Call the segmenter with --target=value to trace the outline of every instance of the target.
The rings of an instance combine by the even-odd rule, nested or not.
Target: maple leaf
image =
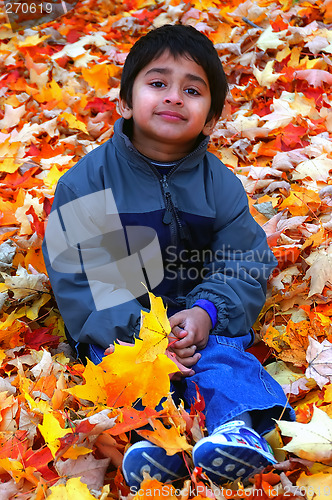
[[[277,81],[281,74],[279,73],[273,73],[273,71],[274,61],[268,61],[265,66],[265,68],[261,71],[257,68],[254,65],[253,73],[257,80],[260,85],[268,88],[272,87],[270,86]]]
[[[321,389],[326,383],[332,382],[332,345],[326,338],[320,343],[309,335],[309,345],[307,351],[306,358],[308,362],[308,366],[306,370],[305,375],[307,378],[311,378],[315,380]]]
[[[38,485],[39,480],[33,473],[37,470],[31,466],[25,467],[20,461],[8,458],[0,458],[0,467],[2,467],[8,472],[9,472],[17,484],[22,478],[26,478],[30,482],[36,486]]]
[[[321,248],[310,254],[305,260],[310,266],[306,273],[305,277],[306,279],[311,278],[310,289],[308,297],[314,296],[313,295],[322,293],[324,288],[327,283],[332,283],[332,246],[328,246],[327,250],[326,248]]]
[[[67,481],[66,485],[62,484],[55,486],[50,486],[51,494],[47,497],[51,500],[94,500],[97,498],[91,494],[86,484],[81,482],[80,478],[72,478]]]
[[[144,430],[138,430],[137,433],[143,437],[147,439],[158,446],[163,447],[166,451],[167,455],[173,455],[181,451],[187,451],[192,449],[192,447],[187,441],[185,436],[180,433],[177,427],[173,426],[168,429],[158,420],[155,420],[152,424],[154,431]]]
[[[84,399],[92,402],[97,405],[106,403],[108,395],[105,389],[105,373],[103,369],[100,365],[96,365],[88,359],[86,366],[82,375],[85,381],[85,384],[66,389],[67,392],[81,399]]]
[[[283,449],[295,454],[301,458],[313,461],[317,461],[328,464],[332,463],[332,420],[325,412],[314,406],[313,414],[311,420],[308,424],[303,424],[298,422],[278,421],[278,425],[281,431],[282,435],[293,438]]]
[[[5,113],[4,118],[0,120],[0,129],[8,129],[14,127],[19,124],[20,121],[22,117],[25,113],[26,112],[25,105],[25,104],[16,108],[8,104],[5,104]]]
[[[105,64],[94,65],[90,68],[82,68],[82,74],[83,78],[92,86],[99,90],[105,94],[110,87],[109,79],[119,74],[119,68],[112,64]]]
[[[139,334],[139,338],[143,340],[142,347],[136,358],[137,362],[154,361],[159,354],[164,354],[168,345],[168,340],[167,336],[171,333],[171,328],[163,302],[161,297],[155,297],[152,293],[148,292],[150,300],[151,308],[149,312],[142,312],[140,333]]]
[[[64,112],[59,115],[59,118],[62,118],[67,121],[69,128],[76,129],[80,130],[86,134],[88,134],[88,131],[84,122],[75,118],[75,116],[67,112]]]
[[[300,391],[308,391],[310,390],[308,378],[311,377],[303,377],[303,374],[297,372],[293,370],[284,362],[280,360],[269,364],[264,367],[272,377],[281,385],[283,389],[286,394],[298,395]]]
[[[315,87],[320,87],[324,81],[325,84],[326,83],[331,84],[332,82],[332,75],[328,71],[317,69],[314,69],[310,70],[297,70],[295,73],[296,78],[305,80],[311,85]]]
[[[60,446],[59,438],[66,436],[66,435],[72,431],[69,429],[63,429],[60,424],[58,420],[54,417],[52,413],[45,413],[43,419],[43,423],[38,425],[38,427],[45,441],[54,458],[56,453]]]
[[[272,0],[260,5],[253,1],[232,0],[221,7],[211,0],[196,0],[191,4],[176,0],[156,3],[151,0],[129,0],[114,3],[110,11],[89,0],[52,24],[34,27],[34,34],[14,34],[5,23],[1,29],[0,57],[2,61],[0,83],[0,169],[3,173],[0,185],[0,243],[10,240],[17,251],[3,260],[0,253],[0,270],[15,279],[15,269],[25,268],[28,275],[34,274],[30,265],[40,273],[46,273],[40,247],[45,219],[49,213],[56,185],[60,177],[81,157],[111,136],[115,119],[121,69],[132,42],[154,27],[171,22],[190,24],[205,32],[215,44],[228,76],[231,90],[222,117],[215,128],[210,147],[239,178],[250,195],[251,210],[258,223],[266,225],[269,244],[278,258],[281,272],[271,279],[268,301],[257,322],[257,329],[286,363],[271,369],[296,404],[297,418],[307,422],[314,402],[332,416],[330,385],[323,385],[329,363],[315,363],[330,352],[326,341],[332,342],[331,316],[328,304],[330,279],[329,244],[332,229],[330,171],[332,147],[331,80],[331,37],[327,25],[332,21],[332,2],[328,0],[319,3],[282,0],[277,7]],[[50,494],[46,487],[59,479],[52,463],[52,454],[47,446],[41,448],[40,435],[36,427],[43,411],[68,421],[78,412],[81,423],[74,420],[76,429],[58,440],[57,463],[67,457],[67,468],[74,465],[80,453],[93,448],[102,428],[107,430],[108,453],[118,452],[114,466],[121,464],[124,434],[160,417],[185,432],[177,411],[164,404],[162,412],[155,412],[152,399],[142,413],[130,406],[138,395],[155,390],[159,397],[166,397],[169,385],[167,367],[159,362],[167,352],[167,332],[149,333],[137,349],[128,346],[129,364],[125,359],[125,351],[118,352],[121,366],[100,378],[98,370],[84,373],[83,365],[29,350],[43,342],[43,332],[50,332],[42,346],[54,350],[51,332],[64,338],[64,325],[46,281],[47,293],[29,288],[25,296],[13,298],[7,283],[0,285],[1,390],[2,394],[0,456],[16,460],[18,475],[24,470],[19,464],[36,469],[40,482],[37,486],[22,474],[21,481],[1,482],[0,497],[20,496],[42,498]],[[317,463],[310,470],[311,476],[289,473],[294,466],[291,460],[283,464],[282,486],[294,495],[302,484],[309,499],[314,495],[323,500],[322,485],[330,489],[331,468],[322,470]],[[182,409],[188,435],[195,441],[202,437],[203,413],[188,415]],[[52,498],[91,498],[89,492],[77,482],[79,493],[63,484]],[[65,388],[83,386],[87,396],[98,395],[93,408],[88,400],[75,401]],[[255,485],[271,497],[270,484],[277,484],[276,474],[261,474]],[[119,473],[112,485],[111,497],[124,497],[128,495]],[[148,485],[155,487],[156,497],[165,497],[164,484],[146,482],[144,498],[152,497]],[[141,389],[137,376],[138,366],[153,384]],[[322,388],[309,391],[316,382],[299,374],[311,369]],[[183,489],[179,497],[169,486],[168,497],[188,498]],[[114,404],[122,407],[99,411],[103,404]],[[319,335],[319,346],[309,339]],[[126,374],[123,368],[130,365],[133,370]],[[205,491],[196,500],[209,497]],[[108,497],[105,487],[100,498]],[[308,353],[317,351],[311,361]],[[16,308],[17,300],[26,303]],[[60,343],[59,350],[69,348]],[[298,304],[308,309],[299,311]],[[163,387],[158,387],[159,376]]]
[[[136,359],[142,348],[143,341],[139,339],[135,339],[135,344],[130,346],[126,346],[115,344],[115,348],[114,353],[104,357],[102,361],[98,366],[105,371],[107,378],[106,390],[109,395],[107,402],[108,406],[119,406],[131,404],[141,397],[143,406],[156,407],[162,398],[167,396],[170,389],[170,383],[169,374],[173,373],[177,371],[177,366],[164,354],[159,354],[153,362],[147,361],[137,363]],[[137,370],[139,369],[140,377],[137,377]]]
[[[309,475],[304,472],[303,471],[296,482],[295,492],[299,490],[301,491],[305,491],[307,496],[308,500],[316,499],[314,500],[326,500],[331,496],[332,486],[332,477],[331,468],[326,468],[323,471]]]
[[[272,26],[268,26],[263,32],[260,36],[257,42],[257,47],[265,51],[268,49],[275,49],[285,45],[286,42],[280,39],[287,33],[287,30],[276,32],[273,31]]]
[[[326,153],[313,159],[310,159],[302,162],[296,167],[292,173],[292,177],[294,180],[303,179],[306,177],[310,177],[313,180],[318,181],[327,182],[329,178],[329,173],[332,168],[332,159],[328,158]]]
[[[56,462],[55,467],[61,477],[66,477],[68,482],[71,478],[78,477],[82,483],[84,483],[90,488],[97,490],[101,489],[104,483],[104,479],[106,471],[110,463],[110,458],[97,459],[91,454],[87,455],[82,455],[75,459],[68,459],[63,461],[59,460]]]

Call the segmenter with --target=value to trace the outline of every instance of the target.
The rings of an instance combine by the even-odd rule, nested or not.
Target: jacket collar
[[[150,165],[149,160],[136,149],[124,131],[125,120],[121,118],[114,123],[114,134],[112,140],[114,145],[121,155],[125,156],[127,160],[133,162],[137,166],[146,170],[148,168],[150,171]],[[202,139],[194,150],[178,162],[180,170],[190,170],[201,161],[206,153],[210,137],[202,135]]]

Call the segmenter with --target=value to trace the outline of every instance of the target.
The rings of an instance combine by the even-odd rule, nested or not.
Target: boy
[[[206,405],[206,424],[209,435],[195,445],[192,461],[217,483],[241,478],[245,481],[258,470],[276,461],[262,435],[271,430],[285,408],[284,418],[295,418],[281,388],[246,349],[252,342],[251,327],[265,301],[266,281],[276,262],[266,243],[265,234],[249,213],[246,195],[239,180],[213,155],[206,151],[210,134],[221,114],[227,90],[227,83],[218,55],[209,39],[190,26],[167,25],[150,32],[135,43],[126,60],[121,80],[120,107],[122,118],[115,123],[113,138],[87,155],[59,180],[44,243],[45,260],[55,296],[68,331],[68,338],[79,354],[99,362],[105,349],[117,340],[131,342],[138,333],[141,310],[149,307],[144,283],[167,304],[173,335],[179,339],[172,347],[177,359],[189,370],[177,385],[189,405],[196,395],[194,382],[198,384]],[[123,470],[126,481],[132,487],[139,487],[144,471],[164,481],[186,474],[181,456],[168,457],[164,450],[145,440],[131,446],[124,457]]]

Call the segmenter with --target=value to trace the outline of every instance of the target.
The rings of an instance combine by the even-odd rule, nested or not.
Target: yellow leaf
[[[129,346],[115,345],[114,353],[104,357],[102,361],[98,366],[104,371],[108,381],[107,388],[109,395],[107,404],[110,406],[121,406],[130,405],[140,397],[144,406],[149,406],[155,408],[162,398],[167,396],[170,389],[170,385],[169,374],[178,371],[177,365],[164,354],[158,355],[153,362],[148,361],[137,363],[136,359],[142,348],[143,341],[139,339],[135,339],[135,344]]]
[[[165,308],[161,297],[156,297],[151,293],[149,291],[149,295],[151,306],[150,312],[142,312],[142,319],[139,337],[144,341],[135,362],[154,361],[159,354],[164,354],[168,345],[168,336],[171,331],[171,329]]]
[[[283,50],[278,51],[275,57],[275,59],[277,62],[281,62],[284,59],[291,54],[291,50],[290,50],[289,46],[287,46],[282,49]]]
[[[29,404],[30,408],[43,415],[52,411],[50,404],[46,401],[41,400],[37,402],[26,392],[24,392],[24,396]]]
[[[70,129],[77,129],[82,131],[87,134],[88,134],[88,132],[85,123],[79,120],[72,114],[67,112],[64,112],[59,115],[59,118],[62,118],[66,120]]]
[[[230,148],[224,147],[222,147],[218,149],[219,156],[222,162],[227,165],[233,168],[237,168],[238,166],[238,157],[232,152]]]
[[[67,105],[64,101],[64,95],[65,91],[57,83],[57,82],[53,80],[37,94],[34,97],[39,103],[46,102],[56,101],[58,107],[62,109],[66,109]]]
[[[311,500],[315,497],[315,500],[332,500],[332,475],[330,471],[326,472],[327,473],[322,472],[308,476],[303,472],[298,479],[296,484],[299,488],[299,490],[304,492],[307,500]]]
[[[11,327],[16,320],[17,319],[22,317],[25,316],[25,308],[23,307],[16,311],[12,311],[9,315],[5,315],[3,316],[4,322],[0,323],[0,331],[2,331]]]
[[[27,309],[26,315],[29,319],[34,320],[38,317],[39,312],[40,308],[44,305],[51,299],[51,295],[46,293],[41,295],[41,297],[34,301],[31,307]]]
[[[110,88],[109,78],[116,76],[120,73],[120,68],[113,64],[108,64],[104,63],[102,64],[96,64],[89,68],[82,68],[82,76],[91,87],[97,90],[101,90],[103,92],[107,92]]]
[[[62,170],[60,171],[54,163],[48,173],[43,179],[44,184],[48,187],[53,187],[51,186],[56,185],[59,179],[67,170],[67,169]]]
[[[13,173],[18,169],[20,165],[12,158],[5,158],[4,160],[0,161],[0,172]]]
[[[19,151],[22,147],[21,143],[17,142],[14,142],[10,143],[10,139],[9,138],[4,141],[4,142],[0,143],[0,158],[8,157],[12,157],[15,158]]]
[[[52,413],[46,413],[43,418],[43,423],[38,425],[39,430],[44,438],[46,444],[50,450],[54,458],[57,451],[60,446],[59,438],[63,437],[72,431],[69,429],[63,429],[60,425],[58,421],[53,415]]]
[[[330,325],[331,324],[331,320],[330,317],[324,315],[320,313],[317,313],[317,315],[319,319],[322,326],[326,327]]]
[[[11,474],[11,475],[17,484],[24,477],[37,486],[38,482],[37,477],[34,477],[33,474],[36,470],[33,466],[25,467],[22,463],[17,460],[14,460],[10,458],[2,458],[0,461],[0,467],[1,467]]]
[[[86,484],[81,482],[79,478],[72,478],[67,481],[65,485],[62,484],[57,486],[50,487],[51,493],[47,498],[50,500],[96,500],[96,497],[91,495],[88,488]]]
[[[81,399],[85,399],[94,403],[95,404],[105,404],[107,400],[107,393],[105,389],[105,373],[101,365],[95,365],[89,360],[87,360],[87,364],[82,375],[85,380],[85,384],[76,386],[65,390],[75,396]]]
[[[20,41],[18,41],[17,46],[18,47],[33,47],[39,44],[50,37],[52,35],[45,35],[40,37],[39,33],[35,35],[27,36],[24,40]]]
[[[63,453],[62,457],[68,459],[72,459],[76,460],[79,456],[88,454],[92,452],[92,451],[93,450],[83,446],[79,446],[73,445],[64,453]]]
[[[3,362],[6,358],[7,357],[5,351],[2,349],[0,349],[0,367],[1,367]]]
[[[321,245],[325,238],[326,238],[326,234],[325,229],[322,227],[318,230],[319,231],[308,238],[306,240],[302,246],[301,249],[302,250],[312,245],[313,248],[315,248],[320,245]]]

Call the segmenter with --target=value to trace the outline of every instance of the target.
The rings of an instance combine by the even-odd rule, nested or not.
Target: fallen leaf
[[[86,484],[82,483],[79,478],[72,478],[67,481],[65,485],[63,484],[58,485],[50,487],[51,493],[48,497],[51,500],[94,500],[97,498],[91,494]]]
[[[67,480],[67,485],[71,478],[79,478],[81,482],[86,484],[90,488],[97,490],[101,489],[104,483],[104,479],[106,471],[110,462],[110,458],[97,459],[91,454],[87,455],[82,455],[75,459],[59,460],[57,461],[55,466],[57,471],[61,477],[65,477]]]
[[[315,251],[310,254],[305,260],[310,266],[306,273],[305,277],[306,279],[311,278],[310,287],[308,298],[316,294],[321,294],[326,284],[332,283],[332,247],[330,244],[327,249],[323,248],[319,248]]]
[[[308,424],[304,424],[296,422],[290,422],[282,420],[278,421],[278,425],[281,431],[282,435],[293,438],[283,449],[305,459],[324,463],[328,465],[332,462],[332,419],[326,413],[315,406],[311,420]]]
[[[307,351],[306,358],[308,362],[308,366],[306,370],[305,375],[307,378],[311,378],[315,380],[321,389],[325,384],[332,382],[332,345],[326,338],[320,343],[309,335],[309,345]]]
[[[59,438],[66,436],[72,430],[62,428],[58,420],[54,417],[52,413],[46,413],[44,415],[42,424],[39,424],[38,427],[41,433],[44,438],[46,444],[50,450],[54,458],[56,453],[60,446]]]
[[[166,450],[167,455],[173,455],[176,453],[184,451],[188,451],[192,449],[192,447],[187,441],[185,436],[179,432],[179,430],[177,427],[173,426],[168,429],[158,420],[155,420],[152,424],[154,431],[144,430],[138,430],[137,433],[141,436]]]

